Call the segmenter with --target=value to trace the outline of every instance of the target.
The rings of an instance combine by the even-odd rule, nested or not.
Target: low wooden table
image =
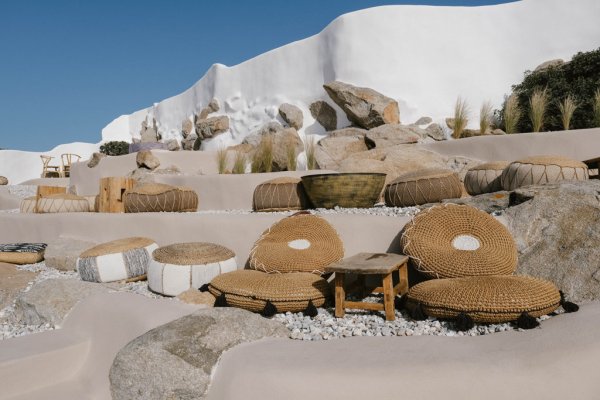
[[[335,273],[335,317],[341,317],[345,316],[345,308],[385,311],[386,320],[391,321],[395,320],[394,301],[396,295],[406,293],[408,289],[408,277],[407,270],[408,256],[389,253],[360,253],[328,267],[324,270],[329,273]],[[365,275],[380,275],[382,279],[382,285],[366,293],[384,293],[384,304],[350,301],[346,301],[346,291],[344,286],[345,274],[348,273],[359,275],[359,282],[364,284]],[[396,271],[398,275],[398,284],[393,285],[393,275]]]

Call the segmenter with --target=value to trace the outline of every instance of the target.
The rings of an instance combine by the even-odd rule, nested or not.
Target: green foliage
[[[596,127],[600,127],[600,88],[598,88],[594,94],[593,107],[593,126]]]
[[[109,156],[116,156],[129,154],[129,144],[124,141],[110,141],[105,143],[100,146],[100,152]]]

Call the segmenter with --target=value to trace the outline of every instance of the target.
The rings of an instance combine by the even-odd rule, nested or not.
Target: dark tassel
[[[523,312],[519,317],[517,320],[517,327],[521,329],[531,329],[535,328],[539,326],[539,322],[534,317],[530,316],[527,312]]]
[[[459,313],[455,321],[455,326],[457,331],[466,331],[471,329],[475,326],[473,319],[468,315],[464,313]]]
[[[225,293],[223,293],[217,297],[214,304],[214,307],[229,307],[228,303],[226,299]]]
[[[303,312],[304,315],[312,318],[317,316],[318,315],[318,311],[316,307],[314,305],[311,299],[309,302],[306,309]]]
[[[577,304],[565,300],[564,294],[561,290],[560,293],[560,304],[566,313],[576,312],[579,310],[579,306]]]
[[[273,316],[277,313],[277,309],[275,305],[273,304],[268,300],[267,301],[263,310],[261,313],[262,316],[268,318],[272,317]]]
[[[404,296],[398,297],[396,297],[394,301],[395,309],[399,311],[406,309],[407,297],[405,294]]]
[[[207,292],[209,289],[209,284],[203,284],[198,290],[201,292]]]
[[[411,316],[411,318],[415,320],[420,321],[427,319],[427,316],[424,311],[420,302],[412,309]]]

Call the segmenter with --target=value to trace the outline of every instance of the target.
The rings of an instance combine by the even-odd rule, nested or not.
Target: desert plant
[[[290,140],[286,142],[286,158],[287,170],[290,171],[295,171],[297,168],[296,142],[294,140]]]
[[[270,135],[266,135],[262,137],[262,138],[258,147],[254,153],[252,159],[251,169],[253,173],[268,172],[272,172],[273,156],[273,140]]]
[[[219,174],[224,174],[226,170],[227,166],[227,159],[228,153],[226,148],[222,147],[217,150],[216,155],[218,171]]]
[[[532,126],[532,132],[539,132],[543,129],[544,121],[548,103],[548,95],[547,88],[541,89],[537,88],[533,93],[530,98],[529,103],[530,108],[529,111],[529,115]]]
[[[600,88],[599,88],[595,91],[594,95],[593,104],[593,118],[594,126],[596,127],[600,127]]]
[[[571,95],[569,94],[559,105],[560,113],[564,131],[570,128],[572,118],[576,108],[577,108],[577,104]]]
[[[461,137],[468,123],[468,117],[469,111],[467,102],[459,96],[455,104],[454,111],[454,130],[452,134],[453,138],[457,139]]]
[[[129,154],[129,144],[124,141],[110,141],[105,143],[100,146],[100,152],[109,156],[116,156]]]
[[[245,173],[246,161],[246,155],[240,151],[236,151],[235,155],[233,168],[232,171],[233,174],[243,174]]]
[[[503,115],[504,126],[506,134],[516,133],[519,121],[521,117],[521,110],[518,98],[514,93],[506,98],[504,106]]]
[[[317,164],[315,156],[316,144],[315,136],[305,137],[304,147],[307,163],[307,170],[313,170],[317,169]]]
[[[485,101],[482,105],[480,111],[480,134],[482,135],[486,133],[490,128],[492,123],[493,113],[493,107],[490,101]]]

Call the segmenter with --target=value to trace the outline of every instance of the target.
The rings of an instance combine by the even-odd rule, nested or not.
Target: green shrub
[[[598,88],[594,94],[593,107],[593,127],[600,127],[600,88]]]
[[[129,144],[124,141],[110,141],[105,143],[100,146],[100,152],[109,156],[116,156],[129,154]]]

